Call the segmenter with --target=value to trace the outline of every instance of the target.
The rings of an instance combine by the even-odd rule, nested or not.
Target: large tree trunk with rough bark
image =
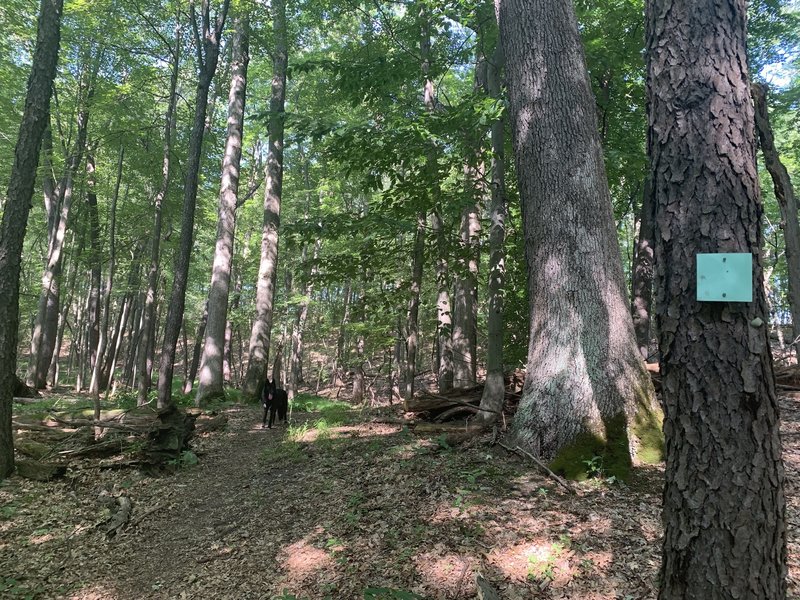
[[[209,399],[224,395],[223,357],[225,341],[233,250],[240,167],[242,150],[242,134],[244,119],[247,70],[249,59],[249,16],[246,14],[235,19],[232,55],[231,82],[228,103],[227,137],[222,169],[216,242],[208,301],[208,317],[206,327],[202,363],[195,402],[197,406]]]
[[[256,313],[250,337],[248,368],[241,388],[245,396],[255,398],[259,396],[266,376],[273,315],[273,307],[277,273],[278,243],[283,175],[284,135],[284,113],[288,51],[285,0],[274,0],[273,5],[273,26],[275,47],[273,57],[273,75],[271,88],[269,128],[269,144],[264,205],[264,214],[260,262],[256,295]]]
[[[14,451],[11,424],[14,389],[17,380],[16,371],[19,316],[19,281],[22,250],[39,160],[39,149],[48,120],[52,85],[55,77],[60,39],[60,27],[63,0],[42,0],[38,20],[37,37],[22,119],[17,141],[0,232],[0,297],[4,298],[0,305],[0,480],[14,472]]]
[[[218,63],[221,37],[229,8],[230,0],[224,0],[216,18],[212,22],[208,0],[202,3],[201,26],[197,21],[194,4],[190,4],[197,55],[198,78],[193,126],[189,143],[179,245],[173,276],[172,289],[164,329],[164,337],[159,365],[158,390],[158,408],[162,409],[171,404],[172,383],[177,343],[184,314],[186,294],[194,228],[194,219],[202,153],[202,142],[205,130],[209,91]]]
[[[499,20],[509,85],[510,111],[519,190],[522,204],[530,309],[530,333],[526,379],[522,399],[512,425],[511,437],[521,446],[552,462],[552,469],[574,476],[586,473],[583,461],[601,455],[606,473],[624,476],[630,467],[632,456],[644,459],[643,451],[651,450],[660,459],[660,415],[651,381],[636,347],[596,119],[596,114],[572,0],[498,0]]]
[[[488,298],[486,378],[480,406],[483,410],[478,413],[478,419],[487,424],[496,420],[502,409],[505,396],[503,361],[504,325],[503,304],[505,289],[505,241],[507,209],[506,205],[504,136],[505,128],[505,118],[500,118],[493,122],[491,132],[492,151],[491,174],[491,189],[488,278]],[[499,102],[502,102],[501,71],[504,61],[499,39],[498,45],[487,67],[487,89],[489,96]]]
[[[147,277],[147,287],[141,309],[141,325],[137,334],[136,374],[137,384],[137,404],[141,406],[147,403],[152,381],[152,370],[154,359],[156,303],[160,265],[160,247],[163,218],[163,203],[168,193],[171,174],[171,158],[173,133],[176,127],[177,85],[180,63],[180,50],[182,42],[182,31],[179,21],[175,28],[175,37],[171,50],[172,66],[167,109],[164,124],[164,138],[162,160],[161,183],[153,201],[154,216],[150,250],[150,260]],[[134,319],[133,323],[138,323],[139,319]]]
[[[765,165],[772,178],[774,190],[781,212],[781,226],[783,230],[788,274],[788,295],[792,320],[795,351],[800,354],[800,225],[798,221],[798,206],[792,183],[787,170],[781,161],[775,144],[767,106],[767,88],[764,84],[755,83],[750,87],[755,106],[755,121]]]
[[[667,453],[663,510],[664,534],[660,600],[782,599],[786,597],[786,520],[777,401],[767,327],[768,313],[762,280],[762,210],[756,165],[753,118],[746,58],[746,1],[721,3],[709,0],[688,3],[671,0],[650,0],[647,10],[647,71],[651,173],[655,207],[656,316],[659,339]],[[753,302],[700,302],[696,300],[696,257],[698,253],[753,253]]]

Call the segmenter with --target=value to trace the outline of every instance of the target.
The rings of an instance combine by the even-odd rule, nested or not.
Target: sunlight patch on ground
[[[461,555],[453,553],[445,553],[445,547],[437,545],[432,552],[421,554],[414,559],[416,569],[420,576],[422,582],[427,586],[445,594],[450,598],[458,597],[464,594],[469,597],[475,593],[474,573],[478,566],[478,560],[474,557]]]
[[[313,546],[306,537],[285,548],[282,552],[285,558],[283,562],[288,573],[289,578],[293,580],[303,580],[317,572],[333,567],[333,561],[329,553]]]

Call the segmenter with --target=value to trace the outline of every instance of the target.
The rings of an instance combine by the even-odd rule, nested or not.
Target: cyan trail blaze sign
[[[700,301],[721,302],[752,302],[752,253],[715,253],[713,254],[697,254],[697,294],[696,299]]]

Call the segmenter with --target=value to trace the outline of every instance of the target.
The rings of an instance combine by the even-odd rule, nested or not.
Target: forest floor
[[[263,430],[256,406],[227,407],[228,428],[193,440],[200,462],[164,477],[148,477],[130,469],[73,468],[60,482],[43,483],[12,477],[0,486],[0,598],[137,599],[326,599],[394,598],[465,599],[476,598],[475,575],[480,572],[505,600],[549,599],[626,600],[655,598],[660,557],[662,469],[639,469],[627,485],[597,478],[577,485],[578,495],[571,495],[523,460],[483,440],[452,448],[443,437],[421,437],[398,425],[375,422],[362,413],[331,407],[315,413],[294,413],[292,426]],[[789,530],[790,597],[800,598],[800,478],[800,394],[782,399]],[[124,494],[134,506],[128,527],[109,540],[100,528],[111,499]]]

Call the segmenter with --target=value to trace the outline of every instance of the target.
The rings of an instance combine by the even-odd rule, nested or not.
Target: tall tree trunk
[[[632,272],[632,282],[631,305],[635,334],[640,354],[644,359],[648,359],[651,336],[651,315],[653,272],[653,238],[654,232],[652,187],[647,180],[645,183],[639,220],[639,234],[635,250]]]
[[[458,269],[454,284],[453,318],[452,339],[453,365],[453,387],[458,389],[472,387],[476,382],[477,352],[477,290],[480,230],[481,230],[477,203],[472,203],[463,209],[461,218]],[[471,165],[466,170],[466,179],[468,188],[479,188],[478,179],[482,178],[479,166]]]
[[[86,141],[89,117],[88,104],[93,94],[93,85],[94,73],[81,85],[86,87],[81,91],[81,108],[79,109],[77,135],[74,147],[67,161],[64,174],[58,187],[58,201],[55,220],[55,228],[49,244],[47,261],[42,279],[42,286],[34,331],[31,342],[31,352],[27,378],[27,384],[40,390],[46,386],[46,379],[55,346],[57,334],[60,294],[60,278],[63,264],[64,248],[67,227],[73,200],[74,180],[78,167],[81,163]]]
[[[424,260],[426,215],[424,211],[417,214],[417,226],[414,239],[410,293],[406,317],[405,357],[403,386],[402,390],[404,403],[409,403],[414,396],[419,329],[419,309]]]
[[[208,302],[206,302],[202,316],[198,324],[197,330],[194,339],[194,343],[191,362],[183,384],[182,390],[184,395],[190,394],[193,388],[196,375],[199,367],[207,323],[208,315]]]
[[[515,158],[523,216],[529,294],[530,332],[526,379],[522,398],[512,425],[511,438],[545,459],[555,459],[551,467],[572,476],[586,473],[583,461],[602,456],[606,473],[625,477],[633,457],[660,460],[660,418],[651,381],[636,347],[598,130],[596,114],[572,0],[498,0],[499,22],[506,63]]]
[[[687,3],[670,0],[650,0],[647,9],[647,67],[650,171],[655,207],[656,318],[659,340],[667,454],[663,503],[664,537],[659,599],[663,600],[782,599],[786,597],[786,515],[777,400],[767,326],[768,314],[762,279],[762,211],[755,153],[754,126],[746,58],[746,2],[738,0],[721,4],[711,0]],[[696,298],[696,257],[697,253],[752,253],[753,302],[699,302]]]
[[[205,400],[224,395],[223,357],[225,342],[236,213],[242,145],[242,132],[244,119],[247,71],[249,59],[249,14],[234,19],[234,30],[231,72],[231,83],[228,104],[227,139],[223,161],[218,216],[217,234],[211,282],[208,298],[208,317],[205,335],[202,364],[195,403],[199,407]]]
[[[339,324],[339,329],[337,337],[337,345],[335,361],[332,371],[332,383],[335,385],[341,385],[342,378],[340,374],[346,362],[346,357],[345,346],[347,338],[347,329],[350,320],[351,300],[351,281],[349,278],[345,284],[342,301],[343,305],[342,317]]]
[[[94,367],[98,363],[97,355],[100,333],[100,300],[102,273],[100,238],[100,227],[96,189],[96,165],[94,155],[94,149],[90,143],[87,158],[87,201],[89,216],[90,260],[91,272],[87,317],[87,336],[88,352],[86,358],[90,373],[94,371]],[[99,419],[100,415],[99,392],[90,388],[90,393],[95,401],[95,420]]]
[[[99,329],[99,336],[97,346],[97,356],[92,373],[90,384],[90,394],[98,396],[101,389],[105,387],[105,383],[101,381],[102,370],[108,343],[110,314],[111,308],[111,296],[113,285],[116,257],[115,237],[116,233],[116,214],[122,175],[124,148],[120,147],[118,158],[116,180],[110,210],[109,237],[109,261],[103,293],[102,318]]]
[[[487,337],[486,378],[480,406],[483,410],[478,416],[481,422],[487,424],[495,421],[502,410],[505,396],[503,343],[504,339],[504,302],[506,267],[505,262],[505,245],[507,206],[505,179],[505,120],[501,117],[492,123],[491,134],[492,151],[491,174],[491,190],[488,280],[488,332]],[[503,101],[501,86],[501,72],[504,60],[499,39],[493,55],[487,69],[487,89],[489,96],[499,103]]]
[[[278,241],[282,192],[284,144],[284,110],[286,91],[286,77],[288,58],[288,50],[285,0],[274,0],[272,5],[273,11],[273,30],[274,34],[273,73],[271,88],[269,128],[269,147],[267,160],[262,241],[256,296],[256,313],[249,341],[248,366],[242,386],[243,395],[254,398],[260,395],[267,370],[273,315],[273,307],[277,275]]]
[[[147,286],[142,307],[141,326],[139,330],[137,348],[137,404],[141,406],[147,403],[152,381],[152,369],[154,361],[156,301],[158,293],[158,285],[160,265],[160,246],[163,221],[163,204],[169,189],[171,174],[171,158],[173,134],[176,126],[177,84],[180,65],[180,52],[182,41],[182,31],[180,21],[175,26],[174,41],[170,49],[172,62],[168,102],[164,123],[164,141],[162,159],[161,182],[153,202],[154,214],[154,221],[150,249],[150,262],[147,278]]]
[[[68,325],[69,316],[73,301],[78,271],[79,271],[78,262],[83,250],[83,236],[81,236],[76,250],[74,239],[72,245],[73,251],[70,255],[70,259],[67,264],[67,298],[62,307],[59,317],[58,331],[57,333],[55,347],[49,370],[49,377],[52,389],[57,387],[60,374],[60,350],[63,344],[64,333]]]
[[[483,135],[480,127],[466,132],[466,154],[464,166],[465,195],[466,203],[462,210],[457,261],[458,269],[454,284],[452,344],[453,360],[453,388],[467,388],[476,385],[477,353],[478,265],[481,228],[479,214],[481,199],[485,192],[483,183],[484,169],[482,154]],[[478,37],[474,87],[475,93],[481,93],[485,87],[487,62],[485,57],[483,24],[475,24]]]
[[[304,334],[313,287],[313,278],[316,273],[316,266],[312,268],[303,290],[303,297],[297,308],[296,316],[292,331],[292,347],[290,365],[290,383],[288,387],[289,398],[292,399],[296,393],[298,385],[303,382],[302,364],[304,355]],[[318,238],[314,245],[313,260],[316,261],[321,243]],[[309,185],[306,179],[307,190]],[[305,256],[306,249],[302,252]]]
[[[771,176],[775,193],[781,212],[781,225],[784,235],[787,268],[788,272],[788,294],[794,338],[793,345],[796,353],[800,356],[800,224],[798,224],[798,206],[792,183],[787,170],[781,161],[774,142],[774,137],[769,119],[767,103],[767,87],[757,82],[750,87],[755,106],[755,121],[765,165]]]
[[[16,370],[19,315],[19,281],[21,256],[39,159],[39,149],[48,120],[52,86],[55,75],[60,41],[60,24],[63,4],[61,0],[42,0],[37,26],[37,38],[21,124],[18,136],[0,232],[0,297],[4,298],[0,306],[0,480],[13,473],[15,466],[11,423],[13,393],[16,380]]]
[[[203,139],[210,86],[217,68],[221,36],[231,0],[225,0],[213,24],[210,17],[209,0],[204,0],[201,7],[201,18],[202,26],[198,25],[194,4],[190,4],[192,23],[197,51],[198,78],[193,126],[189,144],[178,255],[176,259],[170,299],[164,329],[164,337],[159,365],[158,390],[158,407],[163,408],[171,404],[172,384],[177,342],[184,314],[185,300],[192,246],[195,213]]]

